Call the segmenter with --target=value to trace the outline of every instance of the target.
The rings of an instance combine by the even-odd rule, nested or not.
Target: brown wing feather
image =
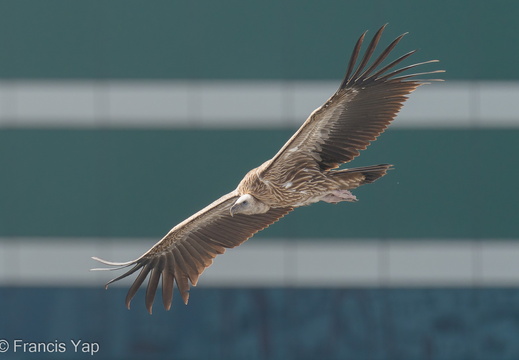
[[[271,160],[262,173],[266,175],[269,171],[287,168],[319,166],[321,170],[333,169],[343,163],[348,162],[359,155],[359,151],[365,149],[386,129],[397,114],[410,93],[424,82],[420,80],[412,79],[415,75],[431,74],[442,70],[394,77],[402,72],[423,64],[435,62],[434,60],[404,67],[385,74],[415,52],[406,53],[379,70],[379,65],[383,62],[405,34],[398,37],[367,67],[385,28],[385,24],[374,36],[357,68],[355,68],[366,32],[359,38],[353,51],[345,77],[336,93],[324,104],[313,112],[302,126]]]
[[[115,263],[93,258],[109,266],[115,266],[114,270],[134,265],[130,270],[107,283],[108,285],[141,270],[130,288],[126,297],[126,304],[129,309],[131,301],[144,281],[149,276],[145,299],[146,307],[151,314],[154,300],[160,278],[162,277],[162,298],[165,308],[169,310],[172,300],[174,283],[176,283],[184,302],[188,303],[190,283],[195,286],[201,273],[212,263],[215,256],[224,252],[226,248],[238,246],[256,233],[272,224],[292,210],[292,208],[272,208],[265,214],[248,215],[238,214],[231,218],[230,208],[238,197],[237,192],[230,192],[173,228],[168,234],[148,251],[136,260],[124,263]]]

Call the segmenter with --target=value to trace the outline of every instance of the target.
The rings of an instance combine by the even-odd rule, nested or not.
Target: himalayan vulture
[[[415,76],[443,72],[440,70],[401,75],[404,71],[438,60],[432,60],[398,68],[394,68],[416,51],[409,52],[383,66],[381,65],[405,34],[398,37],[392,42],[368,65],[384,30],[385,24],[375,34],[358,65],[356,65],[366,33],[362,34],[354,47],[345,76],[336,92],[320,107],[313,111],[297,131],[271,159],[247,173],[235,189],[175,226],[158,242],[140,257],[128,262],[110,262],[94,257],[98,261],[111,267],[93,270],[116,270],[132,266],[128,271],[108,282],[105,286],[140,271],[125,297],[127,307],[144,281],[149,276],[144,301],[150,314],[159,282],[162,277],[162,302],[168,311],[171,306],[175,282],[184,303],[188,303],[190,284],[196,286],[199,277],[212,263],[215,256],[241,244],[258,232],[272,224],[296,208],[321,201],[332,203],[357,200],[350,190],[375,181],[386,174],[392,165],[384,164],[346,169],[337,169],[342,164],[351,161],[386,129],[402,107],[409,94],[425,82]]]

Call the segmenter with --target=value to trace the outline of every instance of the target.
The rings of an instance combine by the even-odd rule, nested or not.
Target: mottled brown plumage
[[[176,226],[148,251],[136,260],[123,263],[116,263],[93,258],[103,263],[119,269],[132,266],[130,270],[109,282],[107,286],[140,270],[126,297],[126,305],[130,307],[130,302],[145,279],[149,277],[145,297],[146,307],[150,313],[160,278],[162,278],[162,297],[165,308],[169,310],[172,300],[174,283],[176,283],[184,302],[188,302],[190,283],[195,286],[201,273],[211,264],[215,256],[224,252],[226,248],[238,246],[259,231],[267,227],[297,207],[320,201],[335,203],[342,201],[356,201],[350,190],[384,176],[391,165],[385,164],[349,169],[336,169],[339,165],[352,160],[384,131],[402,107],[409,93],[425,82],[413,78],[417,75],[436,73],[440,70],[416,74],[396,76],[404,71],[432,61],[416,64],[393,70],[399,63],[415,52],[410,52],[382,67],[382,63],[404,35],[398,37],[367,67],[385,27],[384,25],[374,36],[358,66],[356,64],[366,32],[359,39],[352,54],[345,78],[336,92],[327,102],[313,112],[306,121],[273,158],[248,173],[235,190],[212,203]]]

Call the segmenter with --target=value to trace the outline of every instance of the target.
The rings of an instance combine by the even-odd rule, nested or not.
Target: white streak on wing
[[[283,187],[286,189],[290,188],[293,184],[292,182],[287,182],[283,184]]]

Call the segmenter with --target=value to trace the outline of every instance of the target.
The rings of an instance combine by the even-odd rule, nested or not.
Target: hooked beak
[[[230,212],[231,217],[235,216],[234,215],[234,211],[235,207],[234,204],[232,207],[231,205]]]

